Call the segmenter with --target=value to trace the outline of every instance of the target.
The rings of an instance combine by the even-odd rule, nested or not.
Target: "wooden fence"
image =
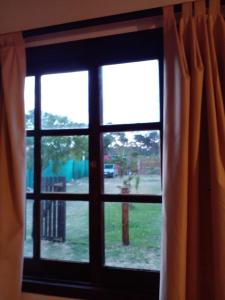
[[[66,201],[58,200],[45,200],[41,202],[41,239],[51,241],[64,242],[66,238]],[[42,177],[42,192],[66,192],[66,182],[65,177]]]

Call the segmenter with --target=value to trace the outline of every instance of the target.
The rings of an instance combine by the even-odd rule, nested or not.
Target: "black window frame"
[[[162,28],[137,32],[53,45],[30,48],[26,49],[27,61],[27,76],[35,76],[35,129],[27,131],[27,136],[35,137],[35,161],[34,192],[27,194],[27,199],[34,199],[34,258],[24,258],[23,291],[59,296],[107,299],[135,299],[158,299],[159,289],[159,279],[160,275],[158,271],[135,270],[121,269],[104,266],[103,206],[104,202],[162,203],[162,197],[157,195],[111,195],[103,194],[101,190],[102,182],[101,142],[99,136],[105,132],[133,130],[159,130],[161,137],[161,147],[162,149],[163,99],[163,47]],[[160,99],[160,121],[155,123],[108,125],[101,125],[100,114],[101,66],[105,65],[148,60],[157,59],[159,63]],[[90,264],[84,263],[70,263],[46,260],[40,260],[40,200],[54,200],[89,201],[90,235]],[[41,179],[40,142],[42,136],[56,135],[74,135],[89,134],[90,166],[89,194],[56,194],[44,193],[40,192]],[[89,70],[89,129],[60,129],[55,130],[41,129],[40,122],[41,111],[40,106],[40,79],[42,75],[83,70]]]

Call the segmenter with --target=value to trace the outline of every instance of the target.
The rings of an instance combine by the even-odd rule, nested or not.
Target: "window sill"
[[[59,282],[40,279],[32,278],[24,278],[22,287],[22,291],[32,293],[39,294],[72,298],[93,299],[112,299],[123,300],[127,299],[132,300],[132,299],[147,300],[159,300],[159,289],[149,290],[151,289],[135,289],[131,287],[125,289],[113,287],[96,286],[86,283],[79,282],[75,283],[67,282]]]

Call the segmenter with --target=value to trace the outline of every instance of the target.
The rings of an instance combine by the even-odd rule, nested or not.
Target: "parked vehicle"
[[[114,164],[104,164],[104,177],[109,178],[113,178],[118,175],[118,171],[116,165]]]

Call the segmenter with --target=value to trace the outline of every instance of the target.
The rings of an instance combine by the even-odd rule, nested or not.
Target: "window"
[[[162,134],[162,41],[160,30],[154,30],[82,41],[28,49],[27,54],[28,71],[25,88],[25,105],[27,137],[27,147],[26,187],[27,191],[24,278],[24,290],[73,297],[107,297],[113,292],[124,296],[151,295],[157,299],[159,284],[161,221],[161,156]]]

